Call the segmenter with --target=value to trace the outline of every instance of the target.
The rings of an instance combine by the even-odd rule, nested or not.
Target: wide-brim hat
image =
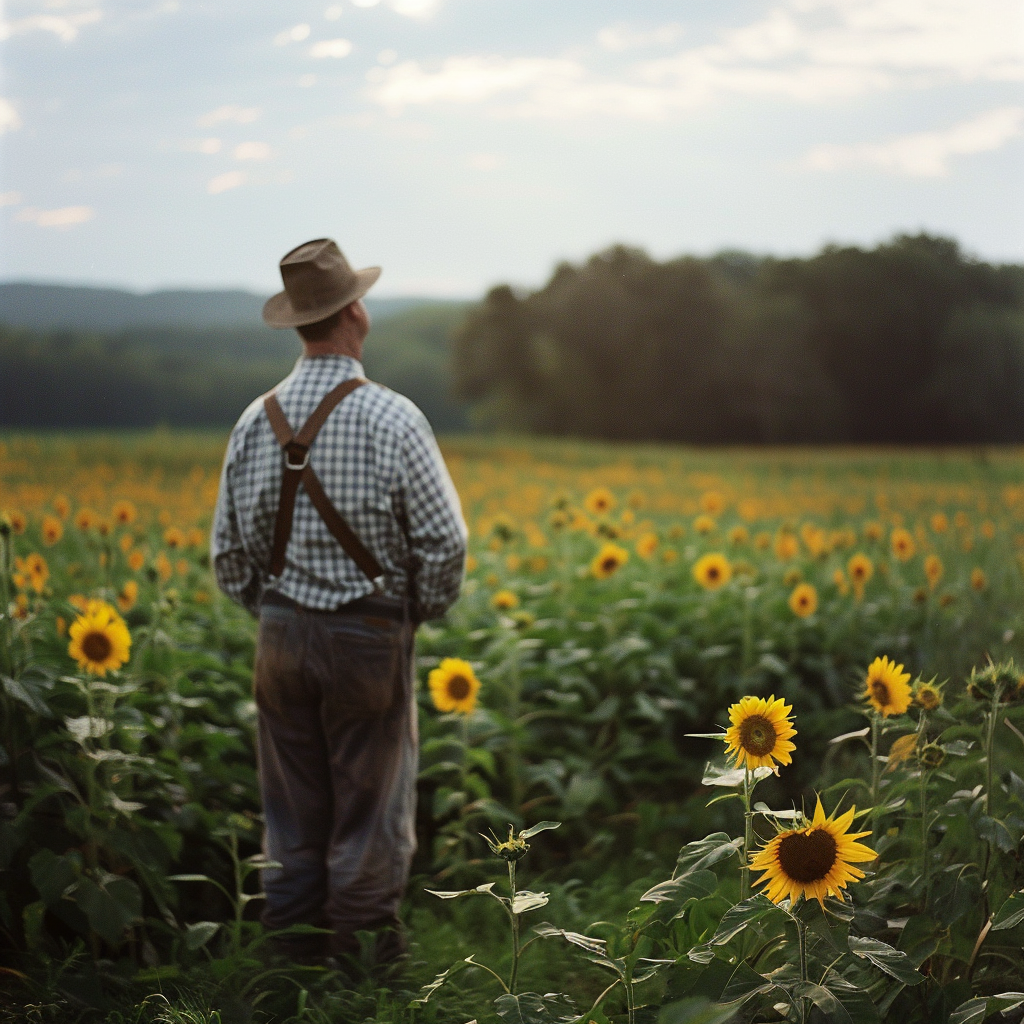
[[[263,319],[270,326],[276,328],[291,328],[317,323],[365,295],[382,273],[380,266],[354,270],[333,239],[325,238],[306,242],[286,254],[279,263],[284,289],[267,300],[263,308]]]

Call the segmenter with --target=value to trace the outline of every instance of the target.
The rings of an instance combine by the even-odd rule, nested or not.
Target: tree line
[[[578,265],[560,264],[542,289],[528,294],[504,285],[493,288],[465,320],[454,341],[452,374],[457,395],[472,404],[477,422],[503,429],[618,440],[656,440],[696,443],[987,443],[1024,441],[1024,266],[989,264],[966,255],[954,240],[922,234],[898,236],[872,249],[829,246],[811,258],[782,259],[727,252],[707,259],[683,257],[660,263],[638,249],[616,245]]]

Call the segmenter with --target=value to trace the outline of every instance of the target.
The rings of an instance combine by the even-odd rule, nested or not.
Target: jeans
[[[262,879],[266,900],[262,921],[271,930],[302,923],[331,929],[329,952],[339,954],[357,951],[356,931],[399,927],[398,909],[405,890],[415,846],[415,789],[418,765],[418,738],[412,674],[413,628],[409,623],[368,616],[320,612],[264,604],[260,611],[254,686],[259,713],[257,747],[259,781],[265,819],[264,854],[282,867],[263,869]]]

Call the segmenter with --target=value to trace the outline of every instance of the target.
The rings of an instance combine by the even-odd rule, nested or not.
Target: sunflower
[[[747,544],[750,538],[749,531],[745,526],[738,525],[729,530],[729,540],[732,545],[737,546],[741,546]]]
[[[782,530],[777,534],[774,544],[774,552],[778,561],[787,561],[795,557],[799,552],[799,541],[795,534],[787,530]]]
[[[60,541],[63,535],[63,525],[60,519],[52,515],[45,515],[41,524],[41,535],[44,543],[48,546],[52,546]]]
[[[849,583],[845,573],[841,568],[837,568],[833,574],[832,580],[838,591],[841,596],[845,596],[849,591]]]
[[[70,510],[70,504],[67,498],[62,495],[57,495],[53,501],[53,507],[57,514],[62,520],[68,517]]]
[[[130,552],[127,559],[129,567],[133,572],[137,572],[143,567],[145,560],[144,554],[140,551],[136,550]]]
[[[593,515],[603,515],[611,511],[614,507],[616,503],[615,497],[609,489],[604,487],[600,487],[591,491],[586,497],[584,503],[587,510]]]
[[[121,525],[129,525],[134,522],[137,516],[137,510],[133,503],[126,501],[119,501],[114,505],[112,514],[116,522]]]
[[[591,574],[598,579],[607,579],[628,561],[629,554],[626,549],[616,544],[609,542],[603,545],[592,561],[590,567]]]
[[[700,496],[699,503],[701,511],[710,515],[718,515],[722,513],[726,506],[726,501],[724,496],[720,493],[716,491],[707,491]]]
[[[495,593],[492,597],[490,602],[492,607],[498,610],[510,610],[516,608],[519,604],[519,599],[515,593],[507,589],[503,589]]]
[[[714,518],[706,514],[702,514],[695,518],[692,525],[695,532],[703,536],[707,536],[713,533],[717,530],[717,523]]]
[[[818,595],[814,586],[807,583],[802,583],[793,590],[789,599],[789,606],[795,615],[801,618],[806,618],[814,614],[818,605]]]
[[[105,676],[107,671],[119,669],[130,657],[131,638],[127,627],[114,608],[104,602],[92,600],[88,602],[86,610],[76,618],[70,627],[69,655],[77,661],[80,669],[95,675]]]
[[[445,658],[438,667],[431,671],[428,678],[428,684],[435,707],[441,712],[456,712],[468,714],[474,710],[480,684],[469,662],[455,658]]]
[[[134,580],[128,580],[124,584],[116,598],[119,609],[124,613],[129,612],[134,606],[138,598],[139,588],[138,583]]]
[[[932,711],[937,709],[943,704],[943,695],[942,690],[931,682],[920,682],[913,690],[913,700],[914,704],[926,711]]]
[[[924,570],[930,589],[934,589],[943,576],[944,568],[942,561],[937,554],[929,554],[924,561]]]
[[[723,737],[727,743],[726,754],[734,754],[736,764],[752,770],[759,767],[773,767],[775,763],[791,764],[791,751],[796,749],[790,738],[797,734],[788,716],[792,708],[781,699],[776,699],[773,695],[766,699],[748,695],[729,708],[729,716],[732,724]]]
[[[937,512],[932,515],[931,520],[931,527],[934,532],[939,534],[944,533],[948,530],[949,524],[948,516],[941,512]]]
[[[83,532],[87,532],[93,528],[96,523],[97,519],[96,513],[91,509],[87,508],[81,508],[77,513],[74,521],[77,528]]]
[[[915,541],[911,533],[907,530],[903,528],[898,528],[893,530],[890,540],[890,544],[893,555],[900,561],[905,562],[914,556],[916,549]]]
[[[732,568],[728,560],[721,553],[708,553],[697,560],[693,567],[693,577],[703,587],[708,590],[715,590],[728,583],[732,575]]]
[[[635,546],[638,555],[646,560],[652,557],[658,545],[659,541],[657,534],[653,532],[649,531],[644,533],[638,538]]]
[[[176,527],[170,527],[164,531],[163,537],[164,543],[170,549],[175,550],[184,547],[186,541],[186,537],[183,531]]]
[[[973,589],[978,592],[984,591],[987,585],[987,577],[984,571],[980,567],[976,567],[971,571],[970,584]]]
[[[825,895],[839,896],[849,881],[859,881],[865,873],[851,864],[874,860],[877,854],[868,847],[855,841],[871,833],[851,833],[847,831],[856,815],[854,807],[838,818],[826,817],[819,797],[811,823],[802,828],[781,831],[751,860],[751,869],[765,873],[757,884],[765,885],[765,894],[777,904],[787,897],[794,903],[800,896],[816,898],[823,907]]]
[[[911,689],[908,683],[911,675],[903,671],[903,666],[891,661],[886,657],[876,657],[869,667],[866,676],[864,697],[878,713],[888,717],[905,713],[911,702]]]

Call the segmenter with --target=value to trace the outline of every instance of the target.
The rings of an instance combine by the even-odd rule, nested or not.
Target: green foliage
[[[461,329],[455,351],[454,380],[481,420],[506,429],[624,440],[651,439],[696,442],[931,442],[1020,440],[1024,435],[1024,276],[1019,266],[991,266],[967,258],[950,239],[905,235],[869,251],[831,246],[810,259],[758,260],[732,253],[710,259],[680,258],[660,264],[638,250],[615,246],[578,265],[560,264],[545,287],[525,296],[504,285],[492,289]]]

